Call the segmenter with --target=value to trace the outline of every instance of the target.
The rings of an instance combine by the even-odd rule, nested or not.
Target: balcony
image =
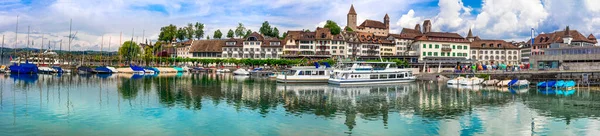
[[[297,49],[300,47],[297,45],[286,45],[285,48],[288,49]]]

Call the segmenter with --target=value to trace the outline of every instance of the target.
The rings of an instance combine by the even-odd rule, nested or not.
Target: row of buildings
[[[585,36],[575,30],[571,30],[567,27],[565,31],[559,31],[551,33],[538,35],[532,42],[510,42],[494,39],[482,39],[478,36],[474,36],[470,29],[466,38],[457,33],[441,32],[432,32],[432,22],[427,20],[413,28],[403,28],[399,34],[390,34],[390,19],[387,14],[383,17],[383,22],[374,20],[366,20],[357,26],[357,13],[352,5],[347,15],[347,25],[340,34],[332,35],[328,28],[317,28],[313,31],[288,31],[287,36],[281,39],[264,36],[255,32],[242,39],[206,40],[188,41],[177,45],[176,53],[172,54],[178,57],[201,58],[234,58],[241,59],[245,58],[260,59],[280,58],[285,59],[300,58],[323,59],[327,58],[364,60],[366,59],[393,58],[408,60],[413,66],[418,67],[426,63],[444,63],[446,67],[454,67],[456,63],[503,64],[511,65],[530,64],[543,67],[551,67],[557,62],[541,59],[549,55],[555,55],[559,52],[564,53],[553,49],[560,47],[596,47],[597,41],[593,35]],[[542,60],[544,63],[539,65],[538,60]],[[550,50],[551,54],[546,54]]]

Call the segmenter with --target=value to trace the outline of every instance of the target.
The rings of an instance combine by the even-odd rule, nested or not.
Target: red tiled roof
[[[589,40],[596,40],[595,36],[592,34],[591,33],[588,37]]]
[[[398,39],[413,39],[417,36],[416,35],[410,34],[390,34],[390,36],[391,36]]]
[[[534,45],[548,45],[552,43],[563,43],[563,38],[566,34],[565,31],[558,31],[552,33],[542,34],[538,35],[534,40]],[[578,42],[597,43],[597,41],[595,40],[591,40],[586,37],[580,33],[576,30],[570,30],[569,33],[573,39],[572,42]]]
[[[241,39],[236,39],[230,38],[232,39],[223,40],[226,42],[236,42],[236,44],[234,45],[223,45],[226,46],[231,47],[235,46],[242,47],[243,45],[243,41],[245,40]]]
[[[334,37],[331,34],[330,29],[326,28],[322,28],[318,27],[317,28],[315,32],[316,36],[315,39],[319,40],[322,39],[331,39]]]
[[[376,28],[385,29],[387,28],[385,24],[379,21],[372,20],[368,20],[368,19],[364,21],[359,27],[359,28],[363,28],[367,27]]]

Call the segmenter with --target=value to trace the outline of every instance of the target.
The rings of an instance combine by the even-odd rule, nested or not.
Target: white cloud
[[[408,13],[401,16],[401,17],[396,24],[397,25],[401,28],[414,28],[415,25],[421,23],[422,21],[421,17],[415,17],[415,13],[414,10],[410,9]]]

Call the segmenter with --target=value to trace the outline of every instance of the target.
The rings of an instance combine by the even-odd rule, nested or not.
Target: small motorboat
[[[57,71],[55,72],[57,73],[65,73],[65,72],[61,67],[57,66],[52,66],[51,68]]]
[[[151,70],[155,73],[160,73],[159,69],[155,67],[146,67],[143,69],[147,70],[145,69],[150,70]]]
[[[77,72],[80,74],[88,74],[95,73],[93,69],[89,67],[85,66],[81,66],[77,68]]]
[[[111,71],[113,73],[118,73],[119,72],[116,68],[108,66],[104,66]]]
[[[520,87],[529,86],[530,82],[527,80],[518,80],[518,81],[510,85],[512,87]]]
[[[143,68],[136,65],[130,64],[130,68],[131,68],[134,74],[145,74],[146,72],[147,71]]]
[[[541,82],[537,84],[537,87],[544,88],[550,88],[555,86],[556,82],[557,81],[548,81],[546,82]]]
[[[250,72],[249,72],[244,69],[240,69],[242,68],[238,69],[232,73],[235,75],[250,75]]]
[[[458,82],[462,85],[468,85],[466,86],[474,85],[478,85],[480,84],[485,80],[480,78],[474,77],[471,78],[462,80],[461,80]]]
[[[561,80],[560,80],[556,82],[557,83],[553,85],[555,86],[553,87],[560,88],[564,87],[565,83],[565,81]]]
[[[449,85],[458,85],[461,83],[459,82],[466,79],[463,77],[459,77],[461,76],[458,77],[447,81],[448,86]]]
[[[496,79],[491,79],[493,80],[488,80],[483,82],[483,84],[489,86],[493,86],[497,84],[499,81],[500,83],[500,81]]]
[[[217,69],[216,72],[225,73],[227,73],[232,72],[228,69]]]
[[[498,83],[496,85],[501,87],[505,86],[509,86],[507,85],[513,80],[503,80]]]
[[[572,80],[568,80],[570,81],[566,81],[564,85],[565,88],[570,88],[576,86],[576,82]]]
[[[94,69],[94,73],[101,74],[105,74],[112,73],[114,72],[107,67],[105,66],[99,66]]]
[[[38,67],[38,71],[41,73],[47,73],[48,74],[53,73],[57,73],[57,70],[56,70],[52,68],[43,66],[44,67]]]

